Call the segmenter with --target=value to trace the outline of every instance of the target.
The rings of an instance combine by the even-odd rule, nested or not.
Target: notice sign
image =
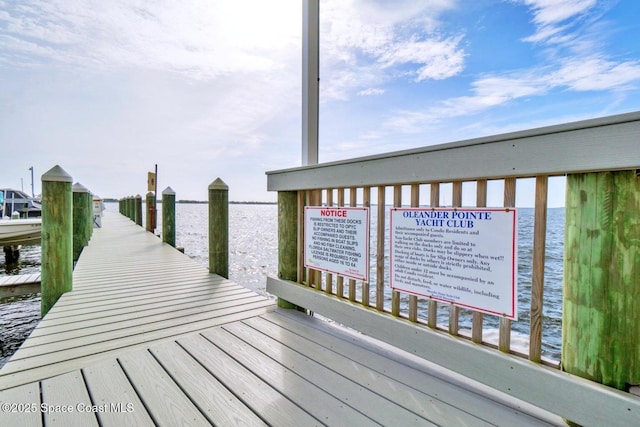
[[[305,207],[305,267],[323,271],[367,282],[369,277],[369,209],[365,207],[360,208],[352,207]]]
[[[517,320],[517,215],[515,209],[462,208],[396,208],[391,210],[390,221],[390,282],[393,289],[448,302],[475,310]]]

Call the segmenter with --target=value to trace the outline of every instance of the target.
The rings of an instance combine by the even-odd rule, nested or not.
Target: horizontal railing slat
[[[640,112],[625,114],[457,142],[309,166],[267,172],[267,188],[271,191],[282,191],[334,187],[353,187],[391,185],[406,183],[486,179],[495,179],[509,177],[533,177],[539,175],[555,176],[570,173],[633,169],[640,165],[640,151],[637,144],[640,139]]]

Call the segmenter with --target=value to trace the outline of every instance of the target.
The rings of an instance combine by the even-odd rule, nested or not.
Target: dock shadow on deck
[[[110,213],[83,253],[74,272],[74,290],[62,297],[0,373],[0,401],[21,412],[0,411],[0,425],[115,425],[306,425],[562,425],[561,419],[384,344],[322,320],[293,311],[276,309],[274,301],[213,274],[124,218]],[[69,412],[48,411],[57,405],[69,408]]]

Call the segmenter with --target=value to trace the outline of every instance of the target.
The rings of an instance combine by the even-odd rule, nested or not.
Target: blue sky
[[[229,184],[231,200],[275,201],[275,194],[267,192],[264,172],[300,165],[301,114],[301,0],[158,0],[115,0],[104,2],[81,0],[0,0],[0,145],[4,160],[0,172],[0,186],[31,188],[29,166],[34,166],[36,178],[57,163],[92,191],[106,198],[146,193],[146,172],[158,163],[160,191],[169,184],[181,199],[206,199],[206,186],[218,176]],[[332,161],[640,110],[640,2],[633,0],[396,0],[320,0],[320,162]],[[562,180],[552,181],[550,205],[562,204]],[[529,205],[530,189],[519,190],[519,204]]]

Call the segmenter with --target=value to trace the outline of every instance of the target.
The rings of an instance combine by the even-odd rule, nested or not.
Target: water
[[[277,205],[238,205],[232,204],[229,208],[230,279],[264,295],[267,275],[277,276]],[[555,360],[560,359],[561,335],[564,216],[564,209],[549,209],[547,219],[546,258],[543,333],[543,356]],[[40,299],[36,294],[0,303],[0,351],[0,368],[38,323],[40,310]],[[529,319],[532,257],[533,209],[519,209],[519,321],[513,322],[512,343],[524,347],[529,333]],[[186,255],[208,268],[208,206],[204,204],[176,204],[176,245],[184,247]],[[3,256],[0,262],[0,275],[33,273],[39,271],[40,246],[24,247],[18,265],[5,266]],[[486,339],[491,339],[492,333],[498,328],[498,318],[494,316],[485,316]],[[471,329],[470,311],[462,310],[460,329]],[[448,319],[446,310],[440,309],[438,319],[438,325],[446,325]],[[375,283],[375,253],[372,253],[371,283]],[[106,209],[117,213],[118,205],[107,203]],[[375,249],[375,234],[372,229],[371,248]],[[372,219],[375,220],[375,209],[371,209]],[[406,305],[409,298],[402,298],[402,304]],[[161,217],[157,228],[161,231]],[[388,275],[389,268],[387,264],[384,268]],[[376,298],[372,293],[372,304]],[[388,252],[385,257],[388,264]]]

